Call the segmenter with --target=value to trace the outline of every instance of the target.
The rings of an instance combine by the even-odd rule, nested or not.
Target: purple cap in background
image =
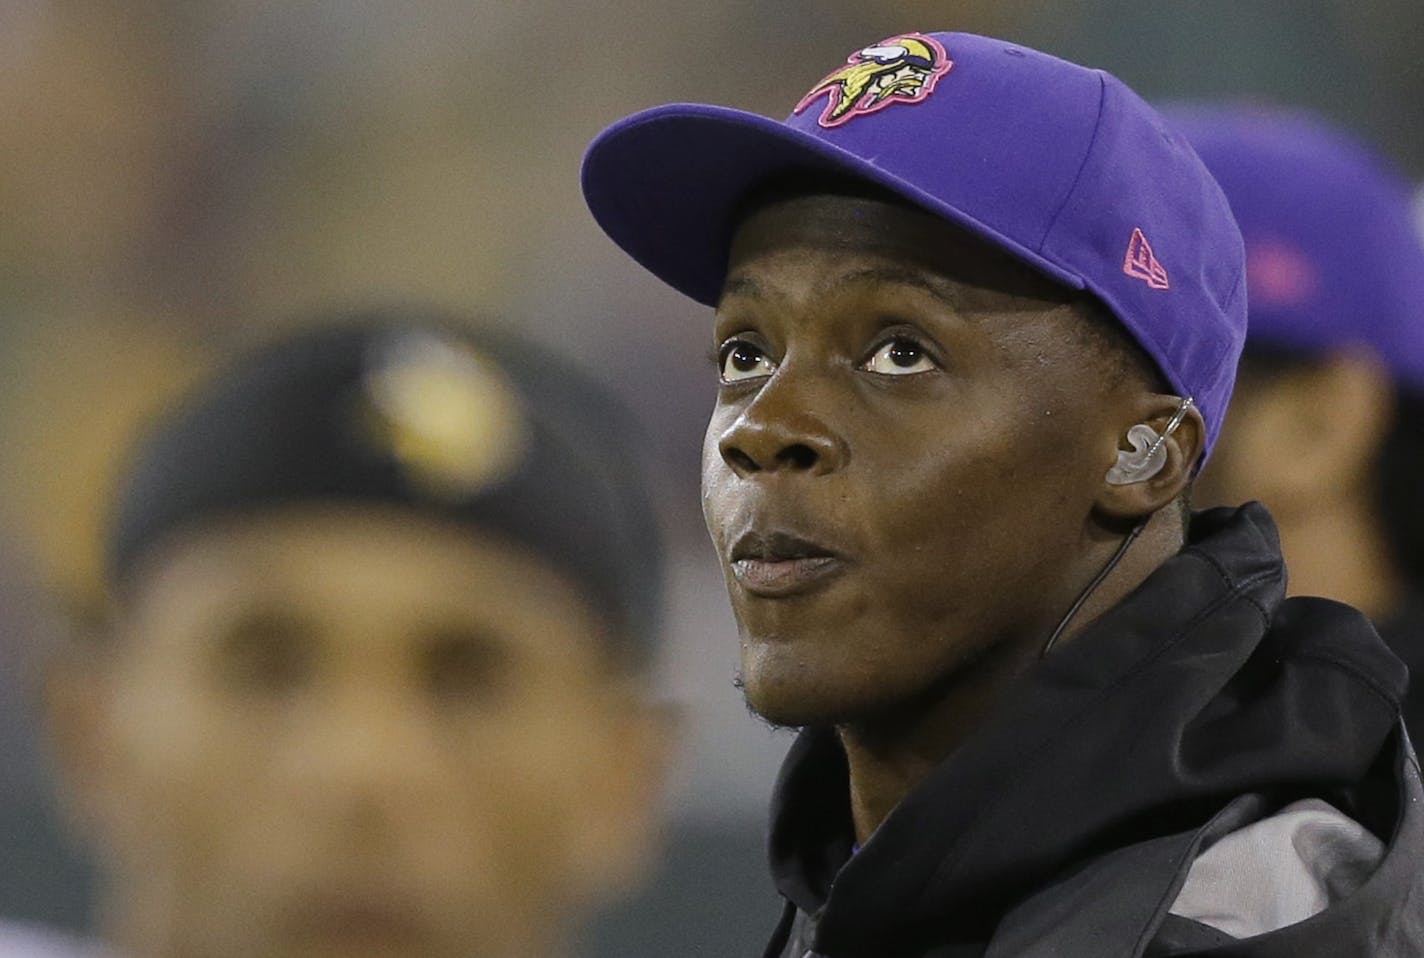
[[[1162,108],[1169,121],[1192,142],[1230,200],[1246,243],[1250,298],[1249,343],[1316,354],[1362,344],[1373,349],[1403,385],[1424,389],[1424,244],[1414,223],[1409,183],[1381,157],[1356,139],[1308,114],[1254,105],[1175,104]]]
[[[1225,199],[1190,147],[1150,107],[1116,78],[1010,43],[962,33],[902,34],[858,51],[805,95],[785,123],[725,107],[677,103],[630,116],[601,133],[584,157],[583,188],[590,210],[608,235],[649,271],[701,303],[715,305],[723,281],[736,206],[749,190],[772,177],[800,171],[848,175],[879,186],[978,235],[1069,287],[1088,290],[1106,303],[1181,395],[1193,397],[1207,424],[1209,449],[1214,444],[1231,392],[1245,330],[1244,262],[1241,240]]]

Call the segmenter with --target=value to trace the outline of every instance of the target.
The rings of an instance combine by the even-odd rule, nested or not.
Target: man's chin
[[[737,681],[749,711],[773,726],[793,728],[812,726],[851,726],[902,721],[940,695],[947,684],[962,678],[973,662],[959,661],[947,666],[925,661],[915,668],[887,669],[867,669],[864,665],[785,654],[786,646],[744,645],[742,669]]]
[[[739,681],[748,710],[772,726],[782,728],[800,728],[810,726],[832,726],[850,723],[873,708],[871,704],[862,702],[849,690],[840,690],[804,674],[794,676],[743,675]]]
[[[760,702],[747,695],[745,699],[748,711],[774,729],[798,729],[815,725],[828,725],[836,723],[827,718],[828,712],[795,707],[781,702]]]

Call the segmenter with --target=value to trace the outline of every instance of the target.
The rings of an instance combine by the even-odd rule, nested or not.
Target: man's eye
[[[492,697],[508,684],[513,664],[507,646],[491,634],[460,628],[437,629],[425,638],[421,665],[428,690],[435,697],[448,703],[471,702]]]
[[[720,375],[724,384],[768,377],[776,371],[776,364],[758,347],[744,340],[731,340],[721,347],[719,358]]]
[[[910,375],[929,371],[938,367],[920,344],[907,338],[895,338],[880,346],[862,365],[863,369],[877,373],[891,375]]]
[[[251,610],[232,621],[219,634],[217,646],[218,666],[222,677],[229,686],[251,694],[278,696],[291,694],[311,681],[316,665],[315,630],[311,625],[291,615],[274,610]]]

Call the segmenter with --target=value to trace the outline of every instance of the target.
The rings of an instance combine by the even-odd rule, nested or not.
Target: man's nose
[[[433,731],[415,702],[391,689],[349,689],[327,697],[306,714],[306,734],[301,737],[299,768],[293,770],[297,780],[307,785],[308,800],[318,805],[382,808],[407,801],[424,790],[441,762]]]
[[[771,378],[719,439],[718,446],[722,458],[738,476],[745,478],[754,474],[779,472],[821,475],[840,469],[848,459],[848,447],[844,439],[828,422],[822,411],[827,405],[821,384],[812,376],[794,373],[789,367],[784,367]]]

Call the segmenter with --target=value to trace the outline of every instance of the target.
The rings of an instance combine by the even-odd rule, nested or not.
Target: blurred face
[[[96,815],[113,870],[113,916],[123,947],[147,955],[258,956],[495,956],[549,953],[574,908],[631,874],[645,849],[652,777],[649,722],[600,653],[605,623],[553,569],[503,545],[395,513],[302,511],[241,520],[195,532],[156,556],[142,577],[104,682],[98,723],[108,755]]]
[[[745,219],[735,235],[715,332],[722,382],[703,448],[704,517],[722,562],[741,631],[741,663],[748,704],[771,721],[792,725],[856,721],[911,701],[991,651],[1033,655],[1071,600],[1067,574],[1091,533],[1088,514],[1118,438],[1104,407],[1109,389],[1087,351],[1077,310],[1056,287],[929,215],[876,200],[816,195],[769,204]]]
[[[1308,431],[1311,424],[1301,414],[1299,400],[1313,378],[1307,368],[1279,374],[1255,368],[1248,356],[1242,359],[1229,409],[1213,457],[1199,480],[1192,499],[1198,506],[1235,505],[1255,498],[1264,501],[1279,518],[1307,508],[1322,493],[1309,482],[1302,482],[1298,467],[1313,440]]]
[[[1249,346],[1241,361],[1232,400],[1215,454],[1204,472],[1194,498],[1200,505],[1234,505],[1253,498],[1266,503],[1282,528],[1283,540],[1299,525],[1350,502],[1362,503],[1365,515],[1373,512],[1378,480],[1373,471],[1396,411],[1395,388],[1388,370],[1374,354],[1357,349],[1319,355],[1263,354]],[[1287,558],[1296,566],[1321,557],[1292,556],[1287,548]],[[1353,535],[1378,536],[1374,530],[1360,529]]]

